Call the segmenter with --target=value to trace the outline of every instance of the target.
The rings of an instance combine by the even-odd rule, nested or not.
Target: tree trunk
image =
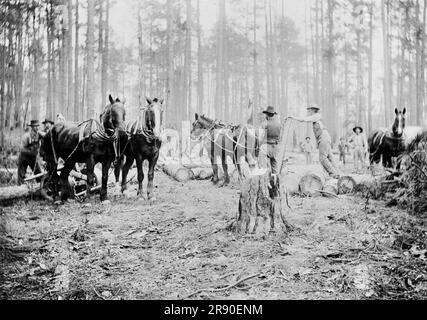
[[[284,218],[286,207],[285,191],[280,184],[280,179],[273,180],[268,172],[264,172],[263,174],[251,176],[242,184],[235,229],[239,233],[243,234],[250,233],[264,236],[276,232],[281,232],[288,233],[293,229]]]
[[[369,77],[368,84],[368,115],[367,132],[371,132],[372,126],[372,111],[373,107],[372,103],[373,79],[373,4],[373,0],[371,0],[371,2],[369,8],[369,14],[370,18],[369,23],[369,58],[368,56],[369,64],[369,69],[368,73]]]
[[[109,27],[110,5],[110,0],[106,0],[106,4],[105,13],[106,17],[103,25],[104,37],[102,52],[101,78],[101,108],[105,107],[107,102],[106,102],[108,86],[108,71],[109,49]],[[138,93],[142,95],[142,90]]]
[[[94,66],[94,17],[95,13],[94,6],[94,0],[88,0],[88,9],[87,32],[87,85],[87,99],[86,103],[88,112],[87,115],[88,118],[94,118],[95,116],[94,96],[95,92],[94,73],[95,73]]]
[[[75,65],[74,70],[74,121],[80,121],[80,111],[81,105],[80,107],[79,91],[80,85],[79,62],[79,0],[75,0],[75,41],[74,56],[75,62],[74,60]]]

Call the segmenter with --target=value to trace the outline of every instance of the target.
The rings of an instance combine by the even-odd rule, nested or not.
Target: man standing
[[[339,154],[339,161],[342,161],[345,166],[346,162],[346,151],[348,151],[348,145],[344,137],[341,137],[340,139],[340,143],[338,144]]]
[[[24,183],[25,176],[28,165],[33,171],[35,175],[41,172],[37,157],[39,150],[39,145],[40,133],[38,132],[39,124],[39,120],[31,120],[30,124],[31,130],[23,135],[21,143],[20,152],[18,159],[18,184],[20,185]]]
[[[44,131],[46,134],[49,131],[54,124],[55,123],[51,120],[46,118],[42,123],[44,126],[43,132]]]
[[[305,143],[304,141],[301,146],[304,153],[306,157],[306,163],[308,164],[312,164],[312,154],[314,151],[314,147],[312,143],[311,144],[311,139],[310,137],[306,137],[305,139]]]
[[[367,153],[368,149],[368,144],[365,136],[363,133],[363,128],[359,126],[355,126],[357,127],[353,128],[354,135],[350,138],[349,142],[353,144],[353,150],[355,170],[356,173],[360,173],[363,169],[365,162],[365,157]]]
[[[265,126],[267,139],[267,157],[270,161],[271,168],[271,172],[273,175],[277,174],[277,167],[278,163],[277,162],[278,151],[278,146],[280,138],[281,129],[281,125],[277,116],[277,112],[275,112],[274,107],[268,106],[266,110],[262,113],[266,115],[266,122]]]
[[[339,171],[337,166],[333,158],[332,149],[332,140],[330,135],[322,121],[322,117],[320,112],[320,108],[316,105],[312,105],[307,108],[308,114],[306,117],[298,117],[290,116],[287,118],[293,119],[300,122],[311,122],[313,125],[313,131],[318,145],[319,153],[319,160],[323,167],[330,176],[334,178],[339,178]]]

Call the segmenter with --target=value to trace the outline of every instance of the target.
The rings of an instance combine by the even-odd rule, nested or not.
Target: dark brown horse
[[[372,132],[368,137],[368,141],[370,156],[370,164],[379,163],[382,156],[382,163],[385,168],[393,168],[392,158],[397,158],[404,153],[408,145],[417,135],[417,134],[422,132],[422,127],[406,126],[406,121],[405,117],[406,113],[406,107],[401,111],[396,108],[395,111],[395,118],[391,130],[384,128],[380,128]],[[397,164],[397,168],[400,169],[400,162],[398,158]]]
[[[254,129],[247,126],[228,126],[217,121],[212,120],[202,115],[195,113],[195,120],[192,125],[191,136],[192,139],[200,139],[204,141],[204,146],[208,152],[210,159],[213,172],[212,183],[217,184],[219,180],[218,175],[218,170],[217,157],[221,157],[221,162],[224,173],[224,179],[223,186],[229,185],[230,181],[228,171],[227,157],[231,158],[239,173],[241,179],[243,176],[241,166],[241,159],[243,156],[250,167],[254,168],[259,154],[260,143],[258,133]]]
[[[118,151],[114,144],[118,141],[118,129],[122,127],[125,120],[125,110],[122,102],[118,99],[114,100],[109,96],[110,105],[107,106],[101,116],[101,124],[92,119],[85,121],[77,126],[61,123],[55,124],[43,138],[41,143],[40,154],[47,164],[48,176],[54,183],[51,184],[56,187],[58,179],[61,183],[61,200],[65,200],[69,198],[70,194],[70,186],[68,180],[69,174],[74,167],[76,163],[86,163],[88,188],[87,194],[89,197],[89,189],[93,186],[94,168],[97,163],[102,163],[102,185],[100,198],[102,202],[107,199],[107,187],[109,168],[118,155]],[[64,161],[64,166],[61,170],[60,177],[56,175],[59,157]],[[54,186],[54,197],[58,192]]]
[[[160,132],[162,124],[163,114],[163,100],[146,98],[148,105],[142,108],[138,119],[131,121],[126,124],[126,130],[119,133],[120,137],[120,153],[124,155],[126,159],[123,166],[123,158],[119,159],[119,163],[115,167],[115,172],[116,182],[119,182],[120,169],[122,169],[122,176],[121,191],[124,192],[127,188],[127,175],[134,161],[136,161],[138,176],[138,187],[137,196],[143,196],[143,182],[144,178],[143,165],[144,160],[148,160],[148,173],[147,196],[149,200],[153,200],[153,184],[155,168],[159,155],[160,148],[162,143],[160,137]]]

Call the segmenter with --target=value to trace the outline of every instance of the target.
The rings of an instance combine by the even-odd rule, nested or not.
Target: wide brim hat
[[[360,129],[360,133],[364,132],[363,131],[363,128],[359,126],[357,126],[353,128],[353,132],[356,132],[356,129],[359,128]]]
[[[321,109],[315,104],[307,106],[306,110],[307,109],[308,110],[313,109],[318,111]]]
[[[49,123],[54,124],[54,122],[53,121],[49,119],[45,119],[42,123],[43,124]]]
[[[37,120],[31,120],[29,124],[28,125],[32,127],[35,126],[40,126],[40,122]]]
[[[276,115],[277,113],[276,111],[275,113],[274,107],[270,106],[268,106],[266,110],[262,111],[262,113],[272,115]]]

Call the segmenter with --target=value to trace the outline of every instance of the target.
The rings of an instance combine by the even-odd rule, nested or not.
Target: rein
[[[232,151],[224,147],[217,142],[217,139],[213,138],[213,139],[210,137],[212,129],[215,129],[215,126],[219,124],[215,122],[212,123],[212,124],[206,131],[199,139],[199,140],[208,139],[208,141],[212,143],[224,151],[229,152],[234,154],[238,146],[245,149],[252,151],[256,150],[258,148],[249,148],[245,146],[240,143],[240,139],[243,133],[243,129],[247,128],[246,124],[242,129],[239,136],[237,141],[236,141],[226,133],[223,134],[229,139],[229,140],[233,142],[234,147]],[[226,129],[224,127],[220,129]]]

